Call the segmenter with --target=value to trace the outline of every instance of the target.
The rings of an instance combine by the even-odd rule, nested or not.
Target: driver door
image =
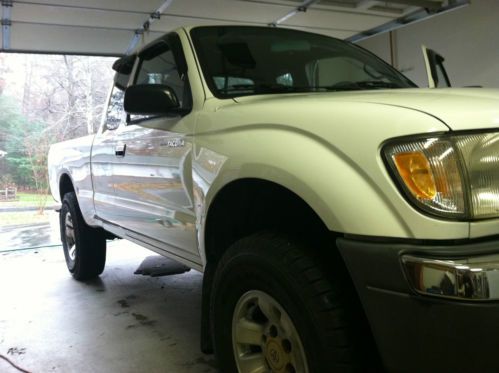
[[[196,243],[194,205],[193,207],[191,162],[193,115],[189,110],[192,102],[187,74],[178,68],[176,52],[183,50],[177,47],[172,47],[171,43],[181,41],[169,35],[140,53],[138,67],[133,84],[160,84],[167,85],[173,89],[181,106],[182,114],[176,113],[163,116],[145,116],[131,115],[126,126],[117,129],[116,144],[120,151],[113,165],[113,173],[115,196],[115,215],[121,226],[126,229],[128,237],[156,249],[165,251],[189,262],[200,263],[200,258]]]

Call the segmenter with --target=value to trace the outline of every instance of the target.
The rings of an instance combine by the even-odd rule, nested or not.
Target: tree
[[[33,59],[28,61],[32,68],[26,67],[26,72],[35,70],[39,73],[35,76],[27,74],[25,79],[30,79],[23,92],[29,92],[28,96],[24,95],[23,102],[24,113],[30,118],[42,119],[51,127],[59,127],[57,142],[80,136],[94,133],[98,128],[108,91],[112,81],[112,71],[110,67],[111,59],[102,57],[70,56],[47,56],[50,62]]]
[[[49,55],[28,55],[11,54],[0,56],[0,72],[3,76],[0,80],[0,150],[8,152],[0,164],[2,174],[9,174],[17,185],[41,192],[47,192],[47,156],[49,147],[52,143],[70,139],[95,132],[99,126],[107,95],[108,89],[112,83],[112,75],[111,64],[114,59],[99,57]]]
[[[46,192],[48,183],[46,168],[47,151],[49,146],[50,138],[44,134],[45,123],[38,121],[29,121],[21,112],[20,108],[13,99],[4,96],[0,96],[0,104],[1,144],[7,153],[5,157],[6,169],[5,175],[10,175],[15,184],[27,187],[35,190],[40,193]]]
[[[23,142],[28,123],[26,119],[22,114],[20,108],[14,99],[3,95],[0,98],[0,148],[8,153],[4,156],[5,164],[5,174],[10,174],[14,182],[18,185],[31,185],[31,173],[28,160],[24,154],[24,144]]]

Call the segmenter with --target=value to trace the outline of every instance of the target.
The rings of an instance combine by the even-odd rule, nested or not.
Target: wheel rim
[[[293,373],[307,373],[308,371],[305,352],[297,331],[288,314],[276,300],[262,291],[253,290],[244,294],[237,303],[234,311],[232,323],[232,340],[236,364],[239,372],[243,373],[252,372]]]
[[[70,212],[68,211],[65,216],[65,235],[66,247],[69,258],[73,261],[75,260],[76,256],[75,234],[74,229],[72,218]]]

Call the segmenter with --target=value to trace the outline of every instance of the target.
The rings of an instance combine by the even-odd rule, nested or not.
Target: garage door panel
[[[174,1],[171,5],[165,12],[167,14],[180,14],[190,16],[206,17],[236,22],[251,22],[265,24],[271,23],[294,9],[294,6],[283,6],[271,4],[253,3],[241,1],[229,0],[214,0],[210,1],[188,0]]]
[[[164,33],[168,32],[176,28],[186,26],[193,26],[200,25],[198,26],[211,25],[234,25],[234,22],[228,21],[207,20],[203,19],[180,18],[163,16],[160,20],[151,25],[151,30],[154,31]]]
[[[132,36],[130,31],[108,30],[105,33],[98,29],[71,27],[66,27],[26,24],[16,23],[12,25],[11,40],[11,50],[16,51],[51,52],[60,52],[80,54],[117,55],[123,54],[126,50]]]
[[[138,13],[113,12],[111,15],[109,11],[82,9],[77,10],[70,8],[53,6],[17,4],[12,9],[12,21],[16,22],[54,24],[76,26],[88,26],[110,28],[116,28],[132,30],[141,26],[145,18],[144,14]]]
[[[326,28],[306,27],[297,27],[295,26],[291,28],[293,29],[302,30],[302,31],[311,32],[315,33],[329,36],[341,39],[344,39],[356,34],[358,32],[354,31],[350,31],[332,30]],[[289,28],[291,27],[282,26],[282,28]]]
[[[165,0],[118,0],[120,1],[112,0],[42,0],[28,1],[16,0],[14,3],[14,8],[23,3],[28,4],[43,4],[73,7],[83,7],[101,9],[109,9],[123,11],[142,12],[149,14],[159,8],[159,7]]]
[[[321,27],[328,27],[332,29],[343,30],[350,30],[359,32],[363,30],[375,27],[387,22],[391,19],[383,16],[376,16],[359,14],[345,13],[339,13],[328,11],[322,11],[310,9],[306,12],[300,12],[281,25],[294,26],[299,26],[301,25]]]
[[[393,22],[402,15],[418,10],[418,14],[411,14],[406,23],[418,21],[434,14],[427,14],[420,8],[408,4],[424,4],[413,0],[382,1],[366,0],[322,0],[307,7],[305,11],[297,11],[298,7],[304,3],[302,0],[105,0],[16,0],[11,3],[5,1],[3,13],[5,35],[2,45],[2,52],[11,50],[56,53],[69,53],[115,55],[124,53],[128,48],[136,30],[144,31],[149,26],[152,33],[145,32],[140,38],[139,46],[162,34],[182,26],[222,24],[246,24],[263,26],[277,22],[279,27],[295,28],[341,38],[359,38],[399,26],[405,21]],[[467,5],[468,0],[455,0],[442,11],[447,11]],[[161,19],[154,18],[148,24],[152,13],[163,8]],[[290,16],[285,21],[279,22],[284,18]],[[441,1],[433,0],[444,5]]]

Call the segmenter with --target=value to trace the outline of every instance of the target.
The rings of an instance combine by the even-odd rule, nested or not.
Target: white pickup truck
[[[202,350],[215,352],[222,372],[316,372],[385,370],[392,371],[498,371],[497,353],[499,324],[499,91],[482,89],[420,89],[400,73],[364,49],[333,38],[293,30],[239,26],[183,27],[116,61],[116,75],[105,118],[97,134],[53,145],[48,156],[51,193],[60,203],[61,238],[68,268],[77,281],[97,276],[104,270],[106,238],[117,236],[132,241],[204,273],[202,321]]]

